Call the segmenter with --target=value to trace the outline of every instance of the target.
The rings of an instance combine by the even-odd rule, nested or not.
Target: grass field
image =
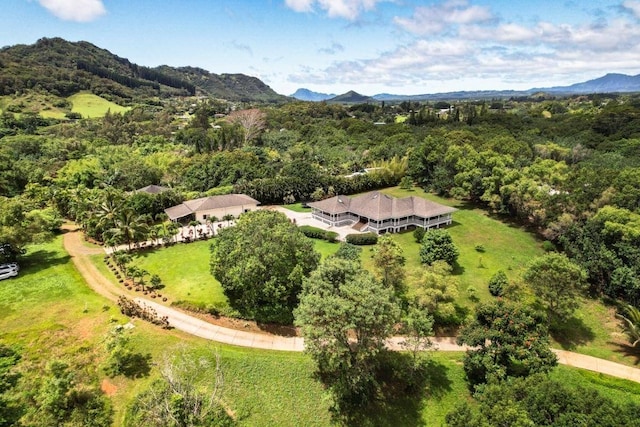
[[[108,110],[112,113],[124,113],[130,109],[127,107],[123,107],[91,93],[79,93],[66,98],[73,104],[72,112],[79,113],[85,118],[103,117]]]
[[[19,348],[23,358],[20,365],[26,368],[24,374],[37,376],[44,365],[52,359],[62,359],[74,367],[92,372],[102,380],[104,376],[100,368],[105,352],[102,342],[110,326],[127,321],[112,303],[94,294],[82,281],[58,237],[52,242],[31,247],[22,264],[19,277],[0,282],[0,341]],[[200,356],[219,354],[224,375],[223,400],[226,407],[237,418],[239,426],[331,426],[329,406],[321,384],[313,378],[313,363],[306,354],[245,349],[205,341],[173,330],[166,331],[139,320],[134,320],[132,343],[135,351],[151,354],[154,363],[160,362],[164,354],[183,347]],[[421,394],[422,399],[394,399],[362,414],[363,425],[393,425],[397,426],[442,425],[445,416],[457,402],[469,398],[461,363],[462,353],[435,352],[431,356],[430,378]],[[592,387],[621,403],[639,401],[640,385],[626,381],[559,366],[551,376],[565,383]],[[117,377],[110,380],[117,389],[111,400],[116,411],[114,426],[121,426],[126,406],[158,375],[156,366],[152,365],[150,376],[136,379]],[[179,249],[180,260],[186,250],[207,251],[206,241],[201,244],[180,245],[166,251]],[[212,375],[204,370],[202,376]]]
[[[8,110],[10,106],[18,107],[16,114],[17,117],[24,113],[37,113],[45,118],[64,119],[68,110],[60,107],[61,98],[50,95],[46,95],[38,93],[29,93],[21,96],[4,96],[0,97],[0,114]]]
[[[165,286],[161,291],[171,302],[182,301],[197,305],[223,307],[227,306],[227,300],[220,285],[210,273],[209,261],[210,257],[209,247],[211,242],[205,241],[199,241],[187,244],[178,244],[167,248],[146,250],[137,253],[132,264],[147,271],[151,274],[158,274]],[[94,262],[106,276],[115,279],[112,273],[107,270],[102,261],[102,256],[94,256]]]
[[[459,208],[454,214],[454,224],[448,229],[460,253],[456,275],[459,280],[459,304],[471,308],[475,303],[468,299],[467,287],[474,286],[481,301],[491,300],[487,285],[490,278],[498,269],[503,269],[511,281],[519,281],[530,259],[543,254],[541,243],[535,236],[523,229],[492,217],[485,212],[459,201],[440,198],[419,190],[409,191],[395,187],[383,191],[398,197],[416,195]],[[159,274],[166,286],[161,292],[174,302],[181,300],[203,307],[214,305],[220,308],[226,307],[227,302],[220,286],[209,273],[209,242],[202,241],[186,245],[177,245],[166,249],[144,252],[136,264],[154,274]],[[554,346],[630,365],[637,363],[640,359],[640,355],[627,347],[619,323],[615,318],[612,310],[598,301],[583,299],[582,304],[575,316],[555,335]],[[402,248],[406,261],[405,267],[410,287],[422,268],[419,257],[419,246],[411,232],[392,235]],[[340,245],[319,240],[314,240],[315,247],[324,259],[336,251]],[[363,266],[372,272],[372,247],[364,245],[362,253]],[[110,275],[101,261],[101,257],[96,257],[96,263],[106,274]],[[484,252],[478,252],[475,247],[479,244],[484,246]]]
[[[441,198],[418,189],[412,190],[405,190],[395,187],[382,191],[395,197],[420,196],[444,205],[455,207],[459,210],[453,213],[453,224],[447,228],[460,252],[458,267],[454,272],[459,278],[461,283],[461,294],[466,295],[467,286],[476,286],[481,299],[489,299],[488,280],[500,269],[504,270],[510,280],[519,280],[531,259],[544,254],[539,240],[532,234],[522,228],[501,221],[488,215],[486,211],[457,200]],[[410,232],[398,236],[407,257],[407,265],[419,265],[419,247]],[[476,250],[478,244],[484,246],[484,253]]]

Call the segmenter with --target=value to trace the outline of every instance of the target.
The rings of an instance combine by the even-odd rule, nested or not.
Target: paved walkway
[[[356,234],[363,233],[350,226],[345,226],[337,227],[326,224],[312,217],[311,212],[296,212],[281,206],[266,206],[262,208],[276,210],[285,214],[289,219],[294,220],[297,225],[308,225],[330,231],[336,232],[339,236],[339,240],[344,240],[348,234]]]
[[[202,338],[227,344],[262,349],[286,351],[302,351],[304,347],[304,339],[300,337],[286,337],[231,329],[209,323],[183,312],[148,299],[137,297],[136,301],[140,304],[144,304],[154,309],[161,316],[167,316],[170,325],[176,329]],[[112,301],[116,301],[118,296],[127,292],[104,277],[91,261],[87,249],[83,244],[81,231],[67,229],[64,238],[64,246],[71,257],[74,264],[89,286],[101,295]],[[597,372],[633,381],[640,383],[640,369],[627,366],[585,355],[554,349],[560,364]],[[454,337],[435,337],[433,349],[443,351],[465,351],[466,347],[457,346]],[[395,350],[401,349],[402,337],[393,337],[388,342],[388,348]]]

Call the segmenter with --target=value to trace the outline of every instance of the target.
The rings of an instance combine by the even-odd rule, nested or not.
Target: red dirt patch
[[[110,382],[109,379],[105,378],[101,383],[101,389],[108,397],[114,396],[118,389],[117,386]]]

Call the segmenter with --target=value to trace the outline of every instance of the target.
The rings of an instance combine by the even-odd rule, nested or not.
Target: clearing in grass
[[[108,110],[112,113],[123,113],[129,110],[130,108],[121,106],[91,93],[78,93],[67,98],[73,104],[72,112],[81,114],[85,118],[89,118],[104,117]]]

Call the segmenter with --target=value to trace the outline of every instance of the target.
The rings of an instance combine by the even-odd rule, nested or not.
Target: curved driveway
[[[304,339],[300,337],[288,337],[244,331],[227,328],[209,323],[183,312],[148,299],[136,297],[137,302],[155,309],[159,316],[167,316],[171,326],[181,331],[206,339],[232,345],[270,350],[291,351],[302,351],[304,347]],[[81,231],[67,229],[63,240],[65,249],[69,254],[74,264],[89,286],[98,293],[111,301],[115,302],[119,295],[127,293],[124,289],[118,287],[105,277],[101,273],[89,259],[89,255],[103,252],[88,249],[83,243]],[[559,363],[633,381],[640,383],[640,370],[624,365],[593,357],[567,351],[554,349]],[[467,347],[457,346],[454,337],[433,337],[433,349],[443,351],[465,351]],[[388,348],[395,350],[401,349],[402,337],[393,337],[388,342]]]

